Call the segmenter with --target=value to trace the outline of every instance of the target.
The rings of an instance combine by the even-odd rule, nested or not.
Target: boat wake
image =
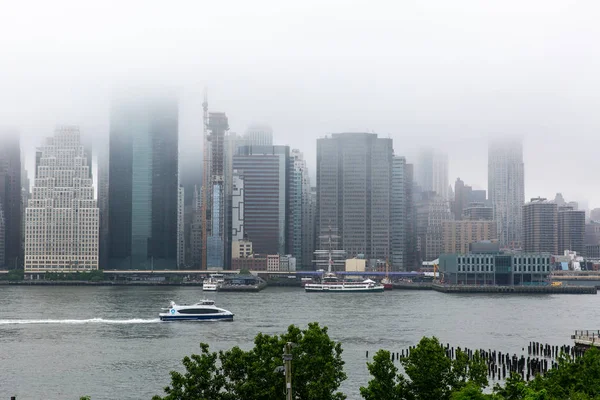
[[[21,319],[23,320],[15,319],[8,319],[0,320],[0,325],[38,324],[148,324],[161,322],[159,318],[147,319],[113,319],[93,318],[91,319]]]

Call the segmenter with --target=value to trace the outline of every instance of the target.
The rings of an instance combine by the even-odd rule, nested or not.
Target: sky
[[[257,122],[272,125],[276,144],[287,144],[304,152],[314,177],[317,138],[333,132],[366,131],[393,138],[395,152],[413,162],[420,146],[433,146],[449,154],[451,184],[457,177],[477,188],[487,189],[487,144],[490,137],[522,136],[524,143],[526,197],[552,197],[560,191],[567,201],[587,202],[588,208],[600,207],[600,177],[596,166],[600,142],[600,98],[599,5],[594,1],[546,0],[512,1],[448,0],[358,1],[266,1],[186,1],[182,0],[106,1],[0,1],[0,125],[19,127],[29,166],[33,148],[59,124],[78,124],[85,134],[106,138],[108,130],[110,97],[125,86],[169,86],[180,96],[180,147],[193,148],[202,131],[202,91],[207,87],[210,111],[226,111],[232,132],[242,133],[248,125]]]

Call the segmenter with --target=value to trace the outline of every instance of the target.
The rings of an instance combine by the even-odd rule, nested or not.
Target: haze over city
[[[332,132],[366,131],[393,138],[395,152],[414,162],[417,148],[426,144],[449,152],[450,184],[458,177],[477,188],[487,189],[487,144],[489,136],[516,136],[524,138],[525,198],[539,196],[553,198],[556,191],[588,208],[600,206],[600,191],[594,163],[600,125],[597,112],[600,85],[596,75],[600,59],[594,48],[600,28],[594,20],[595,3],[562,1],[448,2],[443,1],[407,2],[394,6],[386,2],[278,2],[274,1],[234,2],[151,1],[97,2],[56,1],[52,2],[19,2],[3,8],[0,26],[0,88],[0,124],[19,128],[31,177],[33,170],[33,148],[59,124],[80,124],[83,133],[107,138],[111,95],[127,87],[172,87],[180,96],[180,148],[196,148],[201,156],[202,108],[203,88],[208,87],[210,110],[227,112],[231,131],[241,133],[254,121],[272,125],[276,144],[287,144],[304,152],[313,180],[315,175],[316,139]]]

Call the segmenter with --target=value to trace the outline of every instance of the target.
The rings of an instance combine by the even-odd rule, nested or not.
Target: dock
[[[401,290],[433,290],[447,294],[466,293],[523,294],[597,294],[597,288],[594,286],[573,286],[569,285],[557,286],[548,285],[540,286],[528,286],[522,285],[508,286],[486,285],[447,285],[436,283],[425,283],[395,282],[393,288]]]
[[[229,284],[225,283],[218,287],[217,291],[222,292],[259,292],[268,286],[266,282],[261,282],[254,284]]]
[[[600,347],[600,330],[576,330],[574,334],[570,338],[574,340],[576,346],[582,348],[589,348],[593,346]]]

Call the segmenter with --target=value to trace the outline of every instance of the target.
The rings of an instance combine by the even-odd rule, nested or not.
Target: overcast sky
[[[415,148],[431,144],[449,153],[451,184],[458,177],[477,188],[487,188],[487,141],[490,136],[524,135],[526,196],[552,197],[560,191],[567,200],[588,201],[590,207],[600,207],[600,179],[598,172],[600,105],[600,26],[597,22],[600,6],[596,1],[542,0],[513,1],[449,0],[355,1],[180,1],[176,0],[112,1],[2,1],[0,16],[0,125],[19,126],[28,152],[59,123],[79,124],[85,132],[101,136],[108,132],[108,107],[111,91],[125,84],[171,85],[179,91],[181,100],[180,127],[182,142],[201,133],[201,107],[203,86],[208,86],[210,110],[227,112],[232,131],[242,133],[248,124],[259,121],[273,126],[277,144],[286,144],[304,151],[314,175],[317,138],[335,131],[372,131],[394,139],[395,152],[414,160]]]

